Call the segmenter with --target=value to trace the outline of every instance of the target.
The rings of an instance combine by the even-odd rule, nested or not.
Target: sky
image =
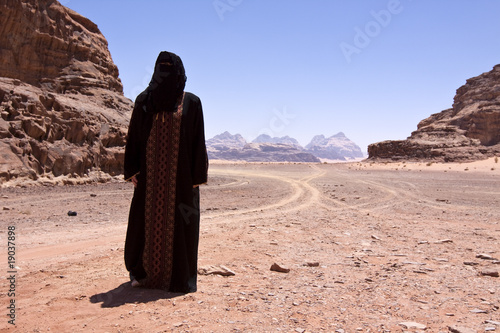
[[[227,131],[233,134],[240,134],[249,142],[261,134],[277,137],[291,136],[304,146],[316,135],[330,136],[342,132],[365,152],[369,144],[381,141],[406,139],[421,120],[452,106],[456,90],[470,78],[491,70],[500,60],[500,1],[494,0],[229,0],[59,0],[65,5],[96,23],[108,42],[113,60],[118,67],[126,96],[133,100],[149,83],[157,55],[164,50],[178,54],[183,60],[187,77],[186,89],[200,97],[203,105],[206,139]]]

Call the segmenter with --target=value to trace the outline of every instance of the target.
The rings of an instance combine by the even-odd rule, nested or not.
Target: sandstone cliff
[[[103,171],[112,175],[121,174],[123,165],[123,150],[132,102],[123,96],[123,88],[118,75],[118,70],[111,57],[106,40],[93,22],[53,0],[0,0],[0,102],[0,183],[19,177],[37,178],[41,175],[49,177],[64,175],[75,177],[88,175],[93,170]]]
[[[500,65],[496,65],[491,71],[467,80],[465,85],[458,89],[451,108],[430,116],[419,123],[417,129],[405,140],[385,141],[369,145],[368,149],[369,159],[416,160],[459,161],[467,161],[487,158],[494,156],[500,156]]]

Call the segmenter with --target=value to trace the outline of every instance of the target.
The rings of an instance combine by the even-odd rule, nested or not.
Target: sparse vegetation
[[[427,166],[431,166],[433,163],[434,162],[429,162],[425,165]]]
[[[495,163],[498,163],[498,157],[495,157]]]

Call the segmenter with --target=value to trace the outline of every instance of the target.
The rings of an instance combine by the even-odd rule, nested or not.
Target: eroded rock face
[[[500,155],[500,65],[496,65],[491,71],[467,80],[465,85],[459,88],[454,99],[453,107],[431,116],[421,121],[415,131],[406,140],[390,141],[385,141],[373,144],[368,147],[369,159],[391,159],[453,161],[465,161],[482,159]]]
[[[70,92],[92,93],[93,88],[101,88],[121,93],[123,88],[118,76],[118,69],[111,59],[107,41],[93,22],[53,0],[0,0],[0,13],[2,20],[0,27],[0,43],[1,47],[0,68],[1,77],[13,78],[38,87],[44,87],[57,93]]]
[[[125,138],[133,102],[123,96],[123,88],[118,76],[118,69],[111,59],[106,40],[94,23],[55,1],[47,0],[0,0],[1,19],[0,32],[0,183],[19,177],[37,178],[41,175],[58,176],[62,175],[85,176],[92,170],[103,171],[113,175],[122,174]]]

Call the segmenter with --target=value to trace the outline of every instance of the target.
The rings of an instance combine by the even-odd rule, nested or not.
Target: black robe
[[[198,246],[200,218],[199,199],[199,185],[207,182],[208,163],[204,133],[203,113],[200,99],[194,94],[186,92],[177,112],[147,112],[147,98],[138,98],[135,104],[129,128],[125,153],[124,176],[127,180],[136,175],[138,182],[131,204],[125,247],[125,265],[131,275],[147,287],[185,293],[196,291]]]

